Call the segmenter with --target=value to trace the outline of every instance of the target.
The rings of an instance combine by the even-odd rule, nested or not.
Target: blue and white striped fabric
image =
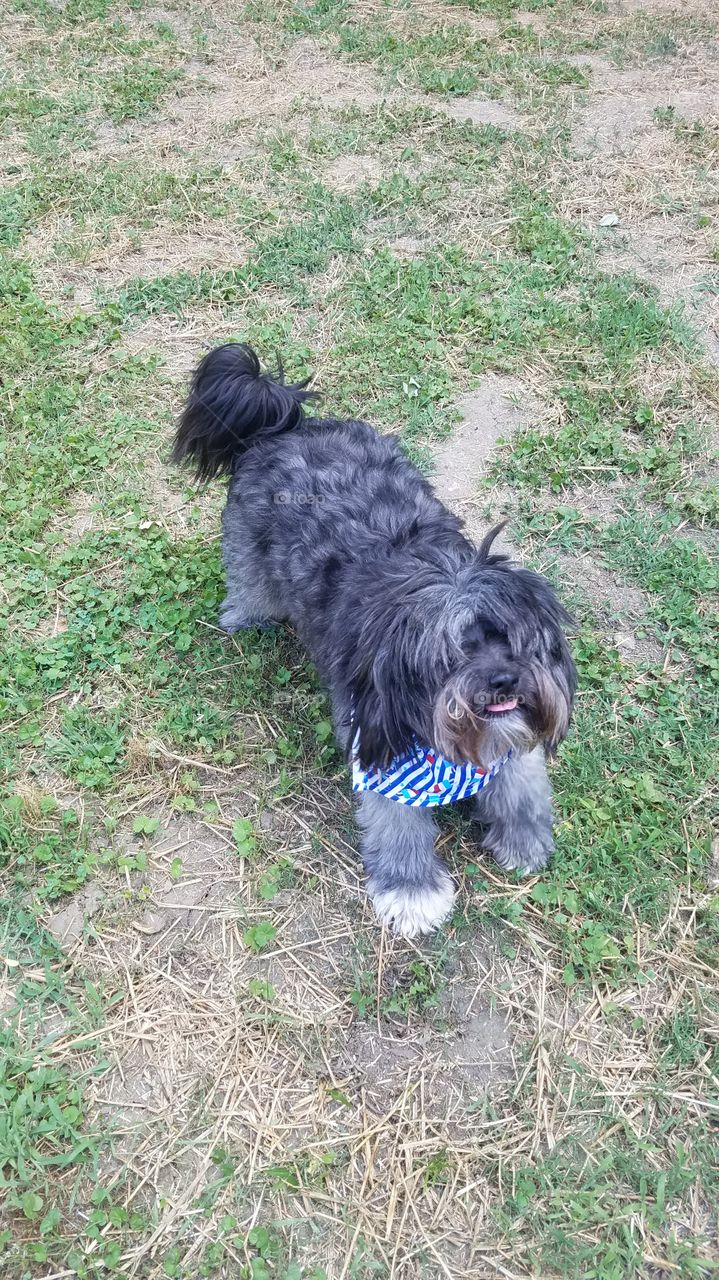
[[[352,791],[357,792],[374,792],[398,803],[410,806],[424,807],[453,804],[475,795],[485,787],[512,755],[511,750],[485,770],[471,764],[455,764],[446,760],[435,751],[416,743],[411,751],[394,759],[386,769],[374,768],[366,771],[361,768],[357,755],[358,743],[356,739],[352,759]]]

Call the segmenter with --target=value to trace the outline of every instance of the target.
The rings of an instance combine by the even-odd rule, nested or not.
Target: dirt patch
[[[140,852],[148,861],[147,871],[129,871],[122,902],[108,900],[107,889],[100,880],[89,883],[66,900],[47,922],[48,929],[65,949],[71,950],[82,937],[87,922],[93,918],[105,941],[102,950],[127,964],[149,955],[164,955],[181,936],[182,944],[211,919],[223,913],[238,914],[233,906],[236,890],[244,881],[229,832],[213,829],[210,823],[195,819],[180,820],[172,818],[164,822],[161,835],[151,842],[129,832],[121,832],[116,838],[116,850],[131,863]]]
[[[160,950],[164,950],[172,932],[177,930],[186,937],[203,924],[203,914],[215,905],[224,909],[232,904],[237,867],[232,858],[231,841],[227,835],[216,834],[209,824],[194,821],[184,824],[172,822],[165,828],[162,839],[152,848],[153,874],[139,885],[148,903],[140,919],[133,922],[133,926],[143,939],[153,939],[163,934]]]
[[[366,1090],[376,1112],[380,1113],[393,1103],[406,1087],[407,1078],[421,1066],[424,1056],[423,1046],[411,1039],[400,1038],[390,1030],[359,1022],[351,1026],[347,1035],[344,1053],[339,1064],[343,1076],[356,1086]]]
[[[458,404],[462,417],[449,438],[435,451],[435,467],[432,480],[437,493],[448,506],[464,519],[468,535],[477,542],[487,531],[480,509],[486,504],[480,502],[477,483],[487,473],[499,440],[508,440],[519,427],[536,420],[539,410],[539,404],[525,385],[515,378],[486,375],[479,389],[462,397]]]
[[[197,226],[191,231],[182,231],[174,224],[162,225],[143,235],[140,243],[134,231],[121,226],[115,228],[111,241],[87,245],[87,258],[81,265],[56,254],[53,247],[68,227],[65,218],[43,223],[40,230],[26,241],[26,252],[31,253],[38,266],[38,288],[45,295],[67,299],[71,289],[73,306],[92,310],[98,294],[114,292],[135,279],[150,279],[183,271],[194,273],[205,267],[218,272],[241,265],[248,257],[249,241],[231,222],[197,218]]]
[[[163,378],[176,385],[177,400],[170,393],[166,399],[173,412],[179,410],[181,397],[185,393],[188,376],[200,358],[214,345],[229,340],[246,340],[249,326],[258,324],[258,317],[272,313],[277,306],[278,292],[272,286],[254,291],[228,308],[223,298],[211,298],[200,306],[183,308],[181,319],[165,313],[151,316],[123,334],[121,351],[130,355],[161,357]],[[294,335],[302,337],[313,354],[313,370],[317,384],[330,386],[334,374],[325,370],[334,339],[336,315],[334,296],[341,284],[343,275],[352,268],[338,256],[330,264],[326,272],[315,275],[311,281],[316,311],[301,309],[293,314]],[[165,466],[160,465],[160,483],[173,473]],[[168,495],[169,506],[177,506],[177,490]],[[204,489],[198,495],[203,504],[212,490]],[[112,360],[118,359],[118,350],[113,348]],[[219,529],[217,514],[215,532]]]
[[[278,116],[285,116],[298,100],[309,100],[333,110],[353,103],[370,106],[387,96],[381,90],[378,78],[371,68],[332,58],[310,37],[297,40],[273,66],[252,56],[241,68],[233,86],[236,104],[235,115],[237,119],[264,123]]]
[[[621,222],[616,228],[602,232],[602,266],[612,272],[630,271],[656,286],[662,302],[667,305],[682,298],[689,299],[712,268],[711,238],[692,228],[688,218],[655,215],[640,222]]]
[[[30,156],[15,132],[5,136],[0,136],[0,188],[14,188],[22,181],[27,180],[32,172]]]
[[[241,326],[236,319],[230,323],[219,311],[215,312],[211,308],[195,312],[185,311],[182,320],[166,315],[148,318],[123,337],[123,350],[130,355],[157,355],[163,360],[163,372],[179,384],[179,390],[183,391],[188,376],[202,355],[213,345],[238,336]]]
[[[218,489],[208,487],[188,493],[188,477],[168,464],[169,437],[165,440],[158,440],[156,449],[137,453],[123,466],[124,481],[131,474],[134,484],[145,498],[147,519],[160,525],[175,538],[203,532],[210,536],[218,536],[222,494]],[[63,547],[75,545],[89,532],[116,531],[123,527],[122,517],[105,515],[101,488],[96,483],[94,492],[76,491],[69,497],[67,510],[54,515],[47,526],[51,531],[60,534]],[[163,396],[164,404],[171,409],[178,409],[186,389],[187,375],[203,351],[199,345],[191,356],[186,350],[186,365],[178,358],[175,373],[177,384],[177,398],[166,388]],[[134,348],[130,337],[123,346],[127,354],[149,355],[154,351],[141,342]],[[109,467],[103,474],[102,484],[110,491],[116,478],[116,471]],[[46,625],[62,629],[52,614]],[[58,605],[58,618],[62,620],[62,606]]]
[[[159,159],[165,167],[173,156],[191,158],[194,163],[217,164],[230,168],[242,162],[253,150],[252,139],[235,126],[245,117],[245,101],[243,92],[242,73],[251,75],[254,65],[249,52],[243,67],[233,74],[200,64],[195,73],[185,81],[181,92],[169,102],[162,118],[144,125],[130,124],[98,139],[99,148],[107,155],[125,159],[130,152],[155,167]]]
[[[254,120],[263,124],[288,113],[288,109],[298,100],[311,100],[332,109],[354,102],[370,106],[384,97],[374,72],[369,68],[332,58],[317,42],[307,37],[294,43],[274,65],[264,58],[255,45],[248,45],[241,65],[235,61],[232,74],[225,72],[219,76],[207,76],[207,70],[203,68],[203,75],[214,92],[211,113],[221,120]],[[192,106],[187,100],[177,105],[186,113]]]
[[[149,6],[139,13],[131,9],[124,14],[123,20],[131,29],[141,31],[161,25],[169,27],[178,38],[189,44],[193,38],[193,24],[188,15],[182,13],[175,9],[166,8],[162,6]]]
[[[338,901],[335,884],[346,875],[343,854],[329,875],[309,843],[322,829],[312,808],[304,802],[296,809],[265,811],[269,820],[254,826],[280,847],[291,838],[295,863],[328,880],[326,891],[280,891],[271,904],[277,936],[261,955],[252,954],[243,936],[248,919],[267,918],[267,908],[249,890],[254,868],[223,849],[201,821],[173,819],[153,842],[149,875],[135,880],[134,893],[151,891],[124,922],[103,921],[99,945],[85,944],[84,963],[118,991],[106,1032],[110,1069],[93,1084],[93,1115],[114,1132],[113,1152],[104,1169],[108,1183],[129,1167],[151,1170],[150,1191],[164,1196],[151,1248],[170,1238],[200,1192],[217,1177],[211,1156],[218,1146],[231,1151],[242,1185],[269,1188],[266,1169],[294,1168],[305,1183],[330,1166],[325,1201],[329,1213],[357,1199],[391,1217],[398,1176],[405,1176],[404,1143],[419,1144],[412,1161],[413,1178],[436,1168],[443,1189],[445,1166],[470,1186],[470,1168],[464,1169],[468,1105],[514,1073],[507,1014],[491,1010],[477,989],[485,976],[477,971],[439,1011],[439,1022],[413,1015],[411,1029],[386,1021],[358,1021],[352,1001],[353,918],[342,884]],[[401,979],[406,945],[363,930],[366,970],[380,975],[388,963]],[[449,1198],[444,1206],[465,1245],[471,1238],[471,1224],[464,1215],[466,1201]],[[215,792],[225,818],[232,813],[230,792]],[[175,857],[183,859],[182,876],[175,882],[166,872]],[[274,1205],[282,1187],[272,1189]]]
[[[393,253],[398,257],[405,260],[416,260],[421,258],[428,249],[430,242],[415,236],[402,236],[390,242],[388,246]]]
[[[686,17],[689,10],[694,18],[699,18],[705,16],[711,19],[716,19],[717,13],[715,0],[692,0],[689,6],[685,0],[623,0],[622,9],[625,13],[641,15],[664,15],[673,14],[679,17]]]
[[[248,1183],[266,1166],[289,1163],[362,1132],[368,1114],[379,1118],[373,1160],[393,1161],[397,1114],[411,1136],[420,1112],[433,1137],[429,1152],[465,1141],[467,1104],[514,1073],[508,1013],[489,1008],[480,988],[494,963],[494,943],[462,949],[462,973],[431,1020],[413,1017],[411,1033],[396,1022],[357,1021],[351,1000],[357,864],[353,851],[337,842],[332,850],[317,852],[325,819],[307,795],[299,805],[265,809],[253,824],[278,855],[288,849],[297,873],[310,875],[313,886],[281,889],[271,903],[277,935],[260,954],[253,954],[244,936],[248,922],[267,919],[267,904],[258,898],[253,862],[239,856],[226,826],[233,814],[257,803],[251,778],[230,789],[214,786],[209,772],[201,794],[215,797],[224,825],[193,816],[164,819],[162,833],[147,840],[132,834],[118,837],[125,854],[146,847],[149,870],[131,873],[132,890],[123,912],[94,913],[94,934],[83,940],[85,966],[119,991],[107,1032],[112,1066],[93,1087],[95,1112],[116,1134],[107,1174],[115,1177],[136,1151],[151,1152],[154,1172],[169,1201],[160,1221],[160,1233],[170,1235],[177,1211],[213,1177],[211,1154],[218,1140],[233,1149]],[[373,952],[363,962],[388,992],[403,979],[405,945],[372,930],[364,935]],[[82,893],[64,908],[74,922],[77,937],[88,906]],[[348,1194],[355,1194],[365,1174],[351,1165],[346,1170]]]
[[[450,1039],[444,1047],[443,1056],[447,1062],[458,1069],[476,1090],[484,1090],[497,1081],[510,1079],[514,1072],[509,1022],[505,1013],[482,1008],[467,1017],[457,1036]]]
[[[579,68],[587,74],[596,79],[596,87],[600,90],[602,81],[610,81],[617,75],[617,68],[605,58],[598,54],[585,53],[567,55],[564,60],[570,64]]]
[[[684,147],[654,118],[656,109],[674,107],[677,119],[710,121],[715,117],[719,90],[719,73],[684,59],[665,61],[660,69],[655,66],[621,70],[602,59],[578,57],[574,60],[591,70],[591,91],[575,101],[572,135],[573,159],[568,168],[563,202],[567,215],[595,227],[602,215],[614,210],[624,225],[674,206],[681,210],[697,200],[706,181],[699,170],[688,169]]]
[[[8,979],[4,976],[0,976],[0,1030],[5,1026],[9,1026],[13,1015],[16,1009],[16,994],[14,988]]]
[[[151,736],[146,744],[136,743],[149,797],[143,807],[144,814],[161,822],[159,832],[149,837],[134,833],[129,820],[115,836],[115,850],[131,867],[141,854],[147,867],[128,872],[124,909],[115,929],[104,920],[105,956],[142,966],[171,952],[180,956],[189,946],[210,955],[226,954],[230,933],[237,939],[249,922],[266,917],[267,902],[260,888],[255,864],[259,846],[287,871],[287,883],[272,887],[272,908],[276,916],[284,917],[277,945],[262,960],[276,953],[282,964],[303,951],[323,953],[323,940],[347,931],[345,922],[328,927],[337,901],[343,911],[357,900],[358,865],[352,848],[336,836],[331,844],[322,837],[325,804],[331,790],[335,817],[339,798],[332,788],[317,786],[296,809],[288,805],[265,803],[263,796],[270,783],[252,765],[252,731],[257,732],[255,716],[238,714],[235,720],[235,740],[244,762],[227,768],[204,766],[172,751]],[[180,774],[194,765],[202,784],[195,801],[199,809],[204,798],[211,799],[217,814],[176,816],[172,805]],[[236,819],[249,820],[252,837],[246,850],[239,850],[231,828]],[[63,905],[74,921],[87,906],[82,892]],[[244,942],[238,951],[251,968],[258,959]],[[229,641],[227,663],[242,664]],[[328,951],[327,964],[336,978],[336,960]],[[312,879],[312,893],[304,893],[304,878]],[[100,905],[93,890],[92,912]]]
[[[506,24],[487,13],[474,12],[464,5],[460,8],[455,4],[447,3],[442,0],[422,0],[421,13],[422,20],[429,26],[443,25],[460,26],[471,30],[474,35],[480,38],[491,38]],[[383,18],[391,30],[409,36],[416,34],[419,12],[413,7],[402,4],[382,5]],[[357,7],[370,11],[372,3]]]
[[[716,197],[709,166],[686,151],[688,144],[654,118],[658,108],[674,107],[677,121],[701,121],[710,128],[717,124],[716,104],[719,99],[719,75],[713,65],[684,57],[622,71],[604,60],[579,56],[576,61],[590,66],[593,84],[584,106],[577,105],[572,139],[574,151],[562,200],[563,213],[595,233],[603,268],[611,273],[630,272],[654,285],[664,306],[680,301],[693,307],[699,328],[705,331],[709,355],[719,319],[719,304],[713,291],[703,286],[716,272],[713,222],[697,218],[697,209],[713,209]],[[602,228],[601,219],[608,213],[616,215],[617,225]]]
[[[539,12],[535,11],[514,10],[512,13],[512,22],[528,27],[538,35],[544,35],[548,30],[550,25],[546,16]]]
[[[220,513],[224,500],[223,492],[215,488],[193,489],[188,493],[188,475],[168,463],[167,456],[169,442],[157,452],[148,452],[143,456],[138,477],[145,496],[148,518],[157,522],[174,538],[203,533],[210,539],[219,537]],[[185,380],[180,380],[178,390],[182,396],[186,390]],[[173,407],[172,398],[167,396],[168,407]]]
[[[609,640],[618,650],[622,658],[630,662],[644,661],[656,663],[664,657],[664,649],[655,637],[643,630],[642,624],[650,603],[650,597],[638,588],[627,584],[621,576],[613,573],[595,562],[590,555],[578,556],[557,552],[556,559],[563,577],[573,584],[589,602]]]
[[[434,484],[444,500],[451,504],[470,500],[475,497],[477,480],[485,474],[499,440],[509,440],[515,430],[533,419],[537,412],[537,405],[525,386],[517,379],[495,375],[486,375],[479,389],[463,396],[457,404],[462,416],[451,437],[438,448],[435,457]]]
[[[46,925],[47,929],[64,949],[71,950],[74,945],[81,940],[86,924],[97,912],[106,897],[105,889],[98,882],[91,882],[76,893],[64,907],[52,915]]]
[[[282,937],[267,956],[248,957],[244,972],[242,999],[252,996],[254,982],[268,983],[273,1007],[287,1014],[321,1022],[329,1018],[346,1017],[349,1008],[345,993],[348,984],[347,951],[352,932],[347,914],[342,914],[342,905],[351,918],[359,897],[358,888],[346,883],[342,904],[308,903],[292,895],[285,894]],[[283,902],[280,896],[276,905],[282,910]]]
[[[582,587],[593,602],[601,606],[610,620],[629,619],[636,621],[644,615],[649,601],[648,596],[638,588],[629,585],[618,575],[612,573],[596,563],[590,556],[574,556],[567,553],[561,553],[558,558],[562,570]]]
[[[519,113],[503,102],[490,99],[472,98],[462,98],[455,101],[432,100],[431,104],[434,110],[442,113],[460,122],[469,122],[475,126],[491,125],[512,130],[522,128],[523,121]]]
[[[53,516],[48,526],[51,531],[60,533],[66,546],[76,543],[87,533],[95,529],[107,527],[103,516],[97,494],[76,489],[68,498],[67,510]]]
[[[185,67],[185,77],[177,94],[166,102],[161,118],[147,122],[105,127],[97,132],[96,149],[109,157],[126,159],[130,153],[155,168],[159,160],[166,168],[175,156],[207,165],[218,164],[230,172],[254,153],[259,133],[280,125],[285,127],[295,108],[306,102],[331,110],[353,104],[368,106],[398,94],[384,94],[372,69],[333,59],[310,38],[300,39],[275,60],[260,55],[254,40],[246,36],[241,42],[234,38],[230,55],[208,62],[193,58]],[[302,131],[301,118],[296,125]]]
[[[441,1057],[448,1066],[457,1071],[471,1091],[484,1092],[492,1086],[513,1077],[516,1070],[512,1046],[514,1035],[510,1011],[488,1005],[483,976],[491,972],[497,961],[498,938],[488,935],[478,951],[479,938],[474,938],[469,961],[464,949],[460,956],[461,972],[450,982],[442,993],[439,1005],[439,1016],[447,1021],[449,1029],[442,1046]]]
[[[479,1007],[450,1032],[424,1030],[421,1034],[410,1033],[384,1020],[374,1023],[356,1022],[349,1028],[338,1065],[345,1079],[355,1088],[363,1090],[375,1111],[381,1113],[392,1107],[408,1088],[421,1082],[430,1116],[452,1110],[456,1102],[471,1103],[495,1085],[512,1078],[515,1069],[507,1014]]]
[[[573,141],[579,150],[595,154],[608,152],[625,155],[636,148],[638,139],[649,131],[653,131],[652,150],[661,152],[668,144],[666,136],[657,130],[653,112],[658,108],[673,107],[679,116],[692,120],[713,115],[716,109],[716,85],[693,89],[676,89],[669,83],[651,90],[645,86],[645,78],[641,73],[631,72],[621,75],[621,88],[607,91],[606,82],[600,89],[598,83],[592,101],[580,118],[580,122],[573,136]]]
[[[368,155],[354,155],[350,156],[342,156],[329,165],[325,172],[324,179],[327,184],[337,190],[346,192],[355,190],[363,184],[376,185],[384,175],[384,168],[381,162],[375,157]]]
[[[102,1091],[97,1102],[98,1114],[111,1123],[114,1131],[122,1128],[125,1137],[137,1131],[143,1123],[161,1116],[167,1124],[172,1120],[171,1098],[160,1070],[161,1064],[156,1065],[149,1060],[148,1055],[140,1048],[128,1052],[122,1060],[118,1060],[118,1069],[108,1073],[103,1080]]]

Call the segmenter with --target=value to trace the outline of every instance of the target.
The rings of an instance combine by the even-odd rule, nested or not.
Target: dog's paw
[[[231,635],[246,630],[252,630],[269,631],[275,625],[272,621],[265,618],[244,616],[240,617],[235,613],[230,611],[223,611],[219,617],[219,624],[222,630]]]
[[[370,880],[367,889],[376,915],[380,923],[389,927],[399,936],[411,939],[434,932],[451,914],[455,898],[455,887],[450,877],[446,874],[436,884],[421,888],[412,888],[400,885],[388,890],[375,890]]]
[[[547,866],[554,851],[554,842],[550,829],[538,828],[514,829],[511,834],[504,830],[490,829],[481,842],[483,847],[489,850],[499,866],[508,871],[515,870],[528,873],[537,872]]]

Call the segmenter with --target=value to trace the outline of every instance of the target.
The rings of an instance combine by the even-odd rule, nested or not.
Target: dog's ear
[[[417,731],[420,691],[418,680],[408,661],[407,619],[401,616],[387,621],[381,645],[375,653],[362,659],[351,679],[352,699],[352,716],[350,744],[357,744],[357,754],[361,768],[385,767],[397,756],[409,750]]]

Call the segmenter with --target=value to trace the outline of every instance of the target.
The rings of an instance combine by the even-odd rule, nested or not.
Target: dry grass
[[[526,1275],[523,1257],[509,1238],[487,1249],[485,1237],[496,1185],[513,1195],[519,1167],[571,1136],[585,1140],[588,1159],[599,1159],[614,1130],[627,1127],[640,1141],[661,1122],[653,1101],[661,1051],[655,1036],[700,976],[690,944],[698,903],[678,903],[656,938],[637,932],[636,951],[661,966],[661,980],[608,993],[599,986],[580,1008],[557,979],[539,915],[511,960],[502,959],[493,933],[476,934],[459,948],[435,1026],[383,1017],[359,1022],[346,996],[348,955],[361,937],[379,994],[411,955],[409,948],[367,928],[347,906],[356,889],[354,858],[332,849],[337,874],[328,878],[326,859],[312,856],[307,838],[317,820],[301,821],[287,809],[284,839],[276,845],[321,884],[274,910],[280,941],[259,958],[248,955],[238,917],[253,918],[245,867],[232,854],[222,825],[172,823],[153,849],[147,906],[119,921],[116,904],[80,947],[87,970],[122,993],[101,1036],[112,1065],[93,1087],[96,1112],[115,1132],[114,1153],[103,1174],[127,1207],[155,1202],[163,1205],[153,1232],[122,1260],[128,1274],[155,1274],[181,1223],[192,1218],[198,1196],[218,1175],[211,1158],[218,1150],[234,1152],[238,1184],[253,1188],[240,1214],[243,1228],[258,1222],[266,1199],[274,1215],[294,1222],[295,1256],[316,1262],[319,1236],[328,1275],[346,1276],[360,1231],[392,1277],[414,1277],[422,1254],[429,1273],[458,1278]],[[689,1079],[679,1073],[669,1089],[691,1117],[712,1111],[700,1070]],[[237,1212],[237,1183],[222,1189],[194,1242],[199,1252],[231,1205]],[[218,801],[223,825],[237,809],[237,796],[209,778],[204,791]],[[605,1120],[597,1133],[576,1071],[589,1076]],[[277,1187],[263,1172],[268,1169],[300,1170],[300,1189]],[[707,1226],[707,1207],[698,1201],[684,1229],[699,1233]],[[163,868],[177,854],[186,859],[181,885],[170,883]],[[275,996],[269,1005],[247,994],[256,980],[271,983]],[[716,1011],[705,1009],[706,1026],[719,1036]],[[78,1048],[59,1039],[54,1046],[59,1059]],[[495,1098],[492,1111],[477,1106],[489,1088]],[[435,1183],[430,1172],[439,1157],[443,1176]],[[527,900],[527,885],[511,891]]]

